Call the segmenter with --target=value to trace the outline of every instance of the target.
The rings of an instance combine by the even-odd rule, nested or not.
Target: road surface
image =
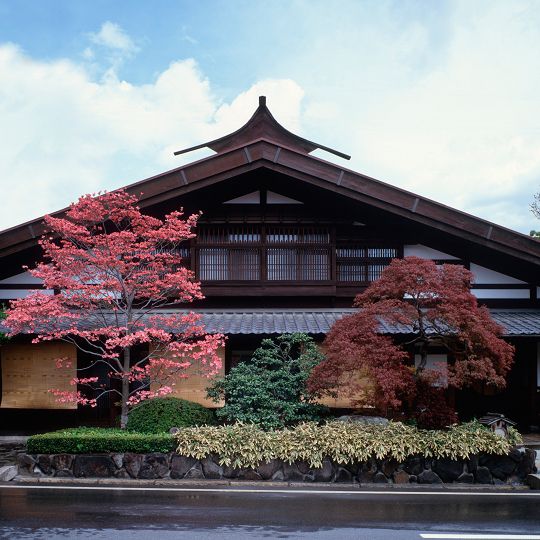
[[[337,491],[325,488],[306,489],[214,488],[137,488],[42,486],[33,487],[11,485],[0,487],[0,539],[111,539],[115,540],[178,539],[209,539],[238,540],[261,538],[356,540],[411,539],[431,538],[540,539],[540,493],[521,491],[500,493],[480,492],[369,490],[354,489]]]

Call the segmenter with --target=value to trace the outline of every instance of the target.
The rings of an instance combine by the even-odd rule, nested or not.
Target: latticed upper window
[[[334,281],[352,283],[366,283],[376,280],[392,258],[399,256],[397,247],[378,245],[366,245],[356,244],[335,246],[331,228],[322,226],[280,225],[258,225],[242,225],[200,226],[196,242],[196,256],[198,275],[202,281],[250,281],[287,282],[327,282]]]

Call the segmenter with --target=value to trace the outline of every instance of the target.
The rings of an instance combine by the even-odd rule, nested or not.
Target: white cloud
[[[353,155],[352,168],[492,221],[526,232],[539,225],[527,209],[533,193],[540,190],[540,93],[540,7],[538,2],[472,2],[468,1],[451,3],[453,11],[448,14],[447,31],[444,36],[433,34],[430,39],[417,21],[406,21],[391,40],[372,41],[369,57],[351,58],[344,52],[343,62],[358,68],[343,71],[342,84],[335,89],[332,104],[312,100],[312,86],[301,78],[308,100],[306,123],[315,131],[317,123],[326,129],[316,136],[332,143],[333,125],[343,150]],[[436,50],[440,51],[417,70],[417,61]],[[332,50],[333,57],[340,53]]]
[[[135,53],[139,50],[133,41],[129,36],[118,24],[107,21],[103,23],[99,32],[90,34],[91,41],[95,44],[129,54]]]
[[[259,83],[240,95],[229,104],[220,104],[213,94],[209,82],[199,70],[194,60],[175,61],[150,84],[135,85],[112,76],[96,82],[84,66],[63,60],[49,62],[31,59],[13,44],[0,45],[0,116],[2,123],[0,134],[0,175],[4,204],[0,220],[0,228],[11,226],[63,207],[84,193],[116,188],[174,167],[194,159],[193,155],[174,157],[173,151],[217,137],[239,127],[249,116],[257,105],[257,95],[266,92],[272,99],[272,109],[280,120],[294,130],[298,127],[302,90],[291,80],[270,80]]]

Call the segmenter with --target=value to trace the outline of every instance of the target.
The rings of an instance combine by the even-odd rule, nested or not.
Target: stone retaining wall
[[[135,454],[131,453],[74,455],[68,454],[46,455],[20,455],[18,460],[19,474],[27,476],[43,476],[89,478],[186,479],[228,479],[260,481],[364,483],[417,483],[424,484],[447,483],[515,484],[522,483],[528,474],[535,472],[535,451],[528,449],[514,449],[508,456],[484,455],[474,456],[467,460],[431,459],[415,456],[409,458],[402,463],[389,459],[381,460],[371,459],[367,462],[350,465],[340,465],[325,459],[321,468],[311,468],[307,463],[301,462],[290,464],[277,460],[262,464],[255,468],[240,469],[219,465],[218,458],[213,455],[200,460],[169,453]]]
[[[18,456],[26,451],[26,444],[23,442],[0,442],[0,466],[7,465],[16,464]]]

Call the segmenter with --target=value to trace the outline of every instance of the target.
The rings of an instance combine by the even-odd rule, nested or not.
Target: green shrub
[[[210,410],[196,403],[173,397],[167,397],[163,398],[156,398],[144,401],[130,412],[128,418],[127,429],[141,433],[162,433],[167,432],[173,427],[188,427],[204,425],[212,425],[216,423],[214,413]]]
[[[135,453],[172,452],[176,445],[173,437],[168,434],[146,434],[130,432],[115,428],[86,428],[82,427],[63,430],[32,436],[27,441],[27,452],[33,454],[41,453],[45,454],[68,453],[77,454],[103,452],[131,452]]]
[[[324,359],[312,338],[306,334],[296,333],[282,335],[274,339],[265,339],[254,353],[251,360],[238,364],[222,379],[215,382],[208,390],[208,396],[215,401],[225,400],[225,405],[216,411],[217,416],[229,422],[237,422],[253,423],[264,429],[277,429],[303,422],[318,421],[329,411],[326,407],[314,402],[316,397],[307,391],[306,382],[313,368]]]
[[[302,424],[294,428],[277,431],[264,431],[254,425],[237,424],[229,426],[190,428],[182,430],[176,437],[178,454],[201,459],[211,454],[218,454],[221,464],[236,467],[253,467],[273,459],[280,459],[288,462],[305,461],[313,467],[320,467],[325,457],[342,464],[366,461],[373,456],[379,459],[392,458],[401,461],[412,455],[439,458],[466,459],[472,455],[486,453],[503,455],[508,453],[513,445],[520,441],[519,432],[511,429],[511,439],[505,440],[477,422],[453,426],[447,430],[422,430],[395,421],[383,426],[338,422],[331,422],[321,426],[312,423]]]

